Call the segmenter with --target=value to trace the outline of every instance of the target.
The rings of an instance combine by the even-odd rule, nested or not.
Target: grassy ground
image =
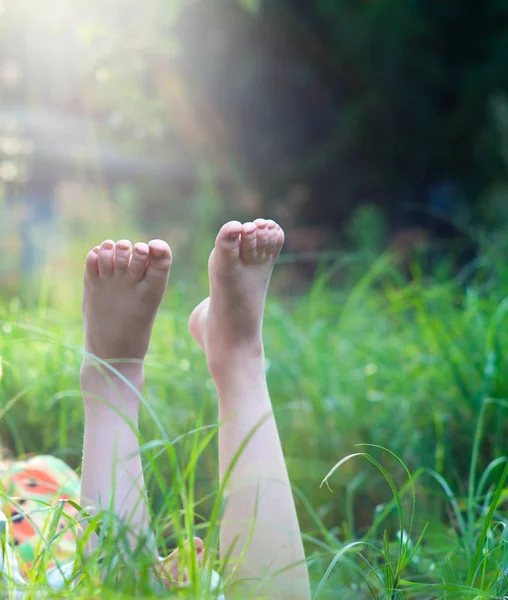
[[[416,276],[409,284],[378,262],[346,292],[332,289],[325,273],[303,298],[269,301],[265,332],[269,382],[306,541],[315,598],[364,599],[503,598],[508,590],[503,571],[508,568],[508,551],[503,504],[507,496],[506,423],[508,372],[506,364],[508,271],[493,247],[484,255],[466,289],[459,279]],[[220,499],[217,489],[215,394],[201,353],[187,332],[187,316],[200,293],[178,285],[169,296],[156,325],[149,358],[142,422],[144,453],[159,544],[171,547],[192,531],[207,537],[212,561],[214,555]],[[0,437],[15,453],[53,453],[79,469],[83,421],[78,385],[81,336],[78,297],[46,289],[30,308],[15,300],[0,302],[0,355],[2,359]],[[147,576],[142,554],[126,557],[127,571],[109,562],[107,582],[98,584],[98,565],[91,559],[85,567],[85,579],[70,596],[111,598],[158,595]],[[121,541],[105,537],[101,551],[113,557]]]

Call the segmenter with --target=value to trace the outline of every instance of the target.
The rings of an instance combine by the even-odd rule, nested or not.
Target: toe
[[[139,280],[143,277],[146,268],[149,255],[149,246],[144,243],[136,243],[134,248],[128,270],[128,274],[135,280]]]
[[[255,221],[257,227],[256,232],[256,250],[258,254],[266,253],[268,245],[270,234],[269,230],[268,230],[266,221],[264,221],[264,225],[261,225],[257,222],[262,220]]]
[[[167,243],[162,240],[157,239],[149,242],[148,246],[150,251],[150,260],[165,260],[166,262],[171,259],[171,251]]]
[[[280,253],[285,241],[285,234],[283,230],[280,226],[277,225],[277,229],[278,233],[277,243],[276,252]]]
[[[99,249],[98,258],[98,262],[99,272],[102,277],[111,277],[114,272],[114,251],[115,245],[112,240],[105,240],[101,245]]]
[[[270,253],[276,260],[280,253],[284,244],[285,239],[285,235],[283,229],[276,223],[276,229],[275,244],[273,248],[271,248]]]
[[[99,259],[99,248],[98,246],[90,250],[86,258],[85,265],[85,272],[87,276],[93,277],[97,277],[99,274],[98,257]]]
[[[172,256],[171,251],[167,243],[161,240],[153,240],[148,243],[149,251],[149,259],[145,274],[146,280],[154,279],[159,281],[162,278],[167,278],[172,264]]]
[[[216,239],[216,248],[220,249],[220,250],[238,255],[240,243],[240,236],[242,229],[242,224],[237,221],[232,221],[225,224],[221,229]]]
[[[264,219],[260,218],[254,221],[254,223],[257,227],[259,229],[264,229],[268,227],[268,221]]]
[[[277,226],[273,221],[269,221],[268,226],[268,237],[267,244],[265,252],[270,255],[274,254],[276,251],[278,243],[279,233]]]
[[[130,262],[132,251],[132,247],[130,241],[126,240],[121,240],[116,243],[115,249],[114,268],[115,273],[123,274],[127,273],[128,267]]]
[[[243,225],[241,235],[241,246],[240,253],[243,261],[248,262],[252,259],[256,250],[256,234],[257,228],[255,224],[251,222],[248,222]]]

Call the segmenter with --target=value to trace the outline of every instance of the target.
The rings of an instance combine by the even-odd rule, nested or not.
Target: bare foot
[[[209,264],[210,296],[195,309],[190,318],[189,327],[192,335],[198,342],[206,354],[209,368],[213,376],[228,368],[231,360],[237,359],[259,358],[263,356],[262,332],[262,323],[267,291],[273,269],[281,250],[284,240],[283,230],[274,222],[270,220],[259,219],[252,223],[230,222],[223,226],[217,237],[215,247],[211,254]]]
[[[86,259],[82,308],[85,331],[85,350],[100,358],[109,361],[132,359],[142,362],[148,349],[152,329],[157,311],[166,289],[172,260],[170,248],[166,243],[160,240],[151,241],[148,245],[143,243],[137,243],[133,250],[130,241],[124,240],[115,243],[108,239],[102,245],[91,250]]]

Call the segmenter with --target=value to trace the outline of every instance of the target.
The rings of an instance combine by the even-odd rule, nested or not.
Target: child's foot
[[[133,250],[130,241],[123,240],[115,243],[108,239],[102,245],[91,250],[86,259],[82,308],[85,328],[85,350],[104,360],[129,359],[143,360],[148,349],[152,328],[158,308],[166,289],[172,260],[170,248],[166,243],[160,240],[151,241],[148,245],[143,243],[137,243]]]
[[[189,325],[191,333],[205,351],[212,376],[229,367],[230,360],[239,359],[258,358],[263,356],[262,331],[262,322],[267,291],[272,272],[281,250],[284,240],[284,233],[278,225],[270,220],[259,219],[252,223],[230,222],[223,226],[217,238],[215,247],[211,254],[209,262],[210,296],[195,309],[190,318]]]

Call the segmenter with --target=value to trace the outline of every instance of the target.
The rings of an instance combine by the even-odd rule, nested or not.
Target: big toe
[[[216,239],[216,249],[224,253],[238,257],[239,253],[240,240],[240,236],[242,229],[242,224],[237,221],[230,221],[223,226],[219,232]]]
[[[222,227],[217,236],[214,249],[210,257],[209,264],[209,272],[211,277],[229,276],[240,263],[240,237],[242,229],[242,225],[237,221],[232,221],[227,223]]]
[[[169,246],[164,240],[153,240],[148,243],[149,251],[149,258],[145,273],[145,280],[150,281],[159,282],[167,279],[172,263],[172,254]]]

